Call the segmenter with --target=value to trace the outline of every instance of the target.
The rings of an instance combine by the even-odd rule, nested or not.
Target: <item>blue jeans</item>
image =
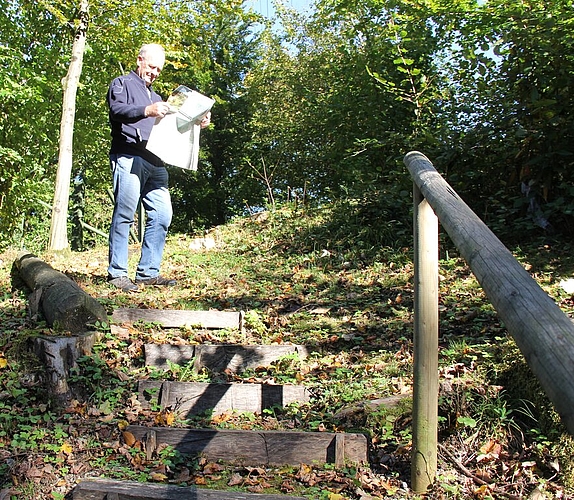
[[[110,158],[113,180],[113,189],[115,201],[109,236],[109,262],[108,275],[110,279],[128,275],[128,252],[129,234],[140,199],[146,212],[145,232],[142,243],[140,260],[136,272],[136,279],[158,277],[167,233],[172,217],[172,208],[170,195],[168,189],[168,173],[166,167],[153,165],[139,156],[119,155],[111,154]]]

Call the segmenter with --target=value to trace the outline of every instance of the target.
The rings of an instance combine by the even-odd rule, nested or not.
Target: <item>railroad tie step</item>
[[[279,385],[248,383],[207,383],[140,380],[138,384],[138,399],[144,409],[158,407],[162,409],[170,408],[181,418],[188,418],[210,412],[215,415],[231,412],[246,412],[261,413],[265,410],[275,407],[284,407],[294,402],[307,403],[311,397],[309,391],[306,387],[299,385]]]
[[[354,433],[241,430],[193,429],[189,428],[151,427],[131,425],[124,432],[124,438],[134,446],[143,447],[153,441],[157,447],[168,444],[184,455],[205,457],[209,460],[257,466],[278,466],[285,465],[298,466],[302,464],[316,465],[333,464],[339,468],[348,463],[360,464],[367,462],[367,439],[365,435]],[[145,450],[153,455],[153,450]],[[153,439],[147,439],[152,434]]]
[[[72,493],[72,500],[191,500],[228,500],[232,498],[236,500],[305,500],[304,497],[284,495],[247,493],[203,489],[192,486],[181,486],[103,479],[92,479],[82,481],[75,487]]]
[[[296,354],[302,359],[308,357],[308,351],[305,346],[290,344],[256,345],[219,344],[184,345],[162,344],[144,344],[145,365],[165,370],[169,368],[170,363],[184,366],[192,362],[194,370],[199,371],[204,367],[213,372],[221,373],[226,372],[238,373],[250,369],[255,369],[261,366],[267,366],[285,356]]]

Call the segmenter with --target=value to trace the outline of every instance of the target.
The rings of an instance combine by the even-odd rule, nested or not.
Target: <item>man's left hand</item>
[[[211,112],[208,112],[205,117],[201,120],[200,124],[201,128],[205,128],[210,125],[211,121]]]

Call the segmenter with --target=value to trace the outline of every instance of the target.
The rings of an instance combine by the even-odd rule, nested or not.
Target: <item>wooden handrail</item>
[[[527,363],[560,416],[568,432],[574,436],[574,332],[574,323],[542,289],[494,234],[466,204],[439,174],[428,159],[420,152],[413,151],[407,154],[404,160],[416,187],[435,212],[441,224],[476,277],[506,328],[515,341]],[[413,419],[428,421],[429,415],[413,415]],[[430,250],[418,249],[420,259]],[[436,450],[417,450],[424,453],[436,454]],[[417,364],[417,352],[413,360]]]

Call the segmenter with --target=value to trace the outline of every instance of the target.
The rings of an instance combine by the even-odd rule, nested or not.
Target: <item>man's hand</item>
[[[210,125],[211,121],[211,112],[208,112],[205,117],[201,120],[200,124],[201,128],[205,128]]]
[[[165,102],[161,101],[148,105],[145,109],[145,117],[158,117],[162,118],[169,112],[170,106]]]

